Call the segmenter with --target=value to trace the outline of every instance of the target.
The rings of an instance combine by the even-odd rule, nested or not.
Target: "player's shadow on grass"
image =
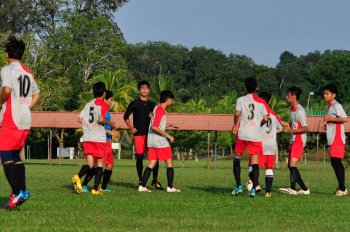
[[[9,201],[10,197],[0,197],[0,202],[1,206],[0,204],[1,208],[3,206]]]
[[[211,194],[222,195],[226,195],[231,194],[232,189],[228,188],[223,188],[215,186],[189,186],[190,189],[195,190],[206,192]]]
[[[135,189],[139,188],[138,187],[138,185],[133,183],[127,182],[116,182],[112,181],[108,184],[111,185],[121,187]]]

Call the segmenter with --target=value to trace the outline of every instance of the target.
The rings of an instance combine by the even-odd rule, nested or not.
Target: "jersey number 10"
[[[22,74],[18,79],[19,85],[20,97],[27,97],[30,89],[30,80],[28,76],[26,75],[22,76]]]

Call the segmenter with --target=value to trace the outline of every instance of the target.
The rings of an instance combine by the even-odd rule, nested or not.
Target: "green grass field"
[[[137,181],[134,161],[130,160],[116,161],[116,167],[109,188],[114,192],[98,196],[94,196],[90,194],[76,194],[73,190],[71,183],[71,176],[80,170],[75,161],[64,160],[61,166],[56,163],[50,167],[45,160],[27,160],[27,185],[33,197],[17,210],[10,212],[0,211],[0,231],[179,231],[312,231],[347,231],[349,227],[349,210],[350,204],[349,197],[337,198],[331,194],[337,185],[333,170],[328,162],[324,173],[322,163],[318,171],[315,162],[308,162],[307,165],[300,164],[300,170],[304,180],[311,190],[312,196],[291,196],[283,195],[277,192],[279,187],[289,186],[289,171],[283,167],[275,171],[274,193],[271,198],[265,200],[263,193],[254,199],[249,198],[246,191],[243,196],[232,196],[231,192],[234,185],[232,173],[232,161],[226,160],[218,161],[217,168],[205,169],[206,160],[196,161],[185,161],[185,167],[181,169],[179,161],[175,161],[175,186],[181,189],[182,193],[168,193],[164,191],[154,191],[150,193],[138,193],[136,185]],[[3,205],[8,199],[10,189],[1,170],[0,185],[0,201]],[[166,169],[162,167],[159,174],[160,180],[166,187]],[[246,163],[242,163],[242,172],[243,182],[247,180],[247,174]],[[264,171],[260,171],[260,182],[263,182]]]

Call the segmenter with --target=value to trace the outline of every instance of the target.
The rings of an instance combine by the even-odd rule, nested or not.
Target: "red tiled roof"
[[[168,113],[167,118],[168,124],[172,124],[176,126],[181,130],[190,130],[213,131],[231,131],[233,124],[233,114],[196,114]],[[78,123],[77,119],[79,115],[79,112],[32,112],[32,128],[80,128],[81,124]],[[308,124],[311,132],[325,132],[321,127],[323,125],[322,116],[308,116]],[[112,119],[120,129],[127,129],[127,126],[124,121],[123,116],[124,113],[111,113]],[[345,125],[346,132],[350,132],[350,119]]]

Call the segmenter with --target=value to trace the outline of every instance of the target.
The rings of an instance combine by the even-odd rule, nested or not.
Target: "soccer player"
[[[139,192],[152,192],[146,188],[146,184],[149,178],[151,171],[157,166],[158,160],[165,161],[167,168],[167,177],[168,183],[167,192],[181,192],[173,186],[174,175],[174,171],[172,158],[173,158],[172,150],[170,144],[174,142],[174,138],[169,134],[165,131],[166,127],[166,109],[172,105],[174,97],[173,92],[166,90],[161,92],[160,97],[160,104],[154,109],[149,128],[148,135],[147,145],[148,149],[148,157],[149,163],[143,174],[142,182],[138,189]]]
[[[291,106],[290,118],[290,122],[281,122],[284,127],[284,132],[291,133],[291,144],[289,148],[289,152],[288,167],[290,171],[290,180],[291,184],[290,188],[280,188],[280,192],[287,194],[294,195],[310,195],[310,190],[306,186],[303,181],[297,166],[298,161],[301,159],[306,143],[308,129],[306,114],[304,109],[299,103],[299,99],[302,92],[300,88],[296,87],[292,87],[287,90],[287,94],[286,99]],[[297,182],[302,189],[296,192],[296,184]]]
[[[114,166],[114,159],[111,141],[112,137],[119,137],[120,135],[118,131],[113,130],[111,126],[109,124],[105,124],[104,127],[105,127],[106,137],[106,147],[105,154],[103,160],[105,166],[106,166],[103,173],[102,185],[99,189],[100,192],[110,192],[110,190],[106,188],[110,180]],[[89,192],[88,186],[87,185],[94,175],[96,170],[95,166],[87,175],[85,175],[82,188],[83,188],[83,192]],[[113,92],[106,90],[106,96],[104,100],[104,101],[108,106],[109,110],[110,109],[113,101]],[[108,109],[106,116],[106,118],[107,122],[111,122],[111,117],[110,112]]]
[[[20,157],[20,150],[24,147],[31,125],[31,110],[39,100],[39,89],[34,79],[32,74],[21,62],[25,49],[25,42],[18,40],[14,37],[10,37],[5,44],[5,48],[6,58],[9,64],[2,68],[1,73],[1,104],[2,124],[0,130],[0,153],[1,161],[6,178],[12,190],[11,197],[4,209],[9,210],[13,209],[18,205],[30,198],[30,193],[27,191],[25,179],[25,167]]]
[[[234,147],[235,154],[233,162],[233,171],[237,186],[232,192],[233,195],[238,195],[243,193],[243,188],[241,182],[241,169],[240,164],[242,155],[248,146],[248,153],[249,153],[252,166],[251,178],[253,183],[253,186],[249,194],[253,199],[256,195],[256,188],[258,184],[259,174],[259,156],[263,154],[262,141],[262,132],[261,123],[268,121],[268,115],[266,103],[260,98],[256,94],[258,87],[256,79],[253,77],[249,77],[244,80],[245,89],[248,93],[248,94],[237,99],[236,106],[236,110],[234,118],[233,134],[237,135],[236,140],[235,149]]]
[[[265,182],[266,186],[265,197],[270,197],[271,195],[273,179],[274,178],[273,169],[275,166],[275,156],[278,152],[277,141],[277,133],[283,130],[282,122],[275,112],[268,108],[269,117],[267,122],[262,126],[262,137],[263,151],[263,155],[259,157],[259,168],[266,167],[265,178]],[[268,92],[262,92],[259,96],[268,104],[270,104],[271,96]]]
[[[93,85],[93,95],[96,98],[86,104],[84,108],[81,112],[78,119],[79,122],[82,123],[83,132],[83,147],[87,162],[87,165],[82,166],[82,167],[78,174],[73,176],[72,180],[75,189],[77,193],[81,193],[83,190],[81,184],[81,178],[93,169],[95,161],[96,160],[97,167],[95,173],[95,177],[94,188],[90,191],[94,195],[99,195],[103,193],[97,190],[102,179],[103,171],[103,158],[105,154],[106,146],[106,138],[104,125],[107,124],[114,126],[113,122],[108,122],[106,119],[106,115],[108,110],[108,106],[104,101],[106,95],[106,91],[105,84],[101,82],[98,82]]]
[[[147,136],[149,128],[150,121],[155,105],[155,103],[149,100],[150,88],[150,84],[146,81],[139,81],[138,84],[139,98],[130,103],[124,115],[124,120],[134,136],[134,142],[136,157],[136,167],[139,180],[139,185],[141,185],[143,169],[143,161],[147,143]],[[152,187],[159,190],[164,190],[161,184],[158,180],[158,176],[159,164],[157,163],[153,169],[153,174]],[[128,119],[132,113],[133,115],[133,123]]]
[[[344,158],[345,148],[345,142],[346,138],[345,134],[344,123],[348,121],[347,116],[341,104],[335,100],[337,96],[338,92],[336,84],[328,84],[323,89],[323,95],[325,100],[328,104],[328,108],[327,115],[324,116],[324,120],[326,124],[327,141],[330,146],[330,151],[331,163],[337,178],[338,182],[338,187],[335,192],[335,196],[343,196],[348,195],[348,191],[345,186],[345,170],[341,160]]]

